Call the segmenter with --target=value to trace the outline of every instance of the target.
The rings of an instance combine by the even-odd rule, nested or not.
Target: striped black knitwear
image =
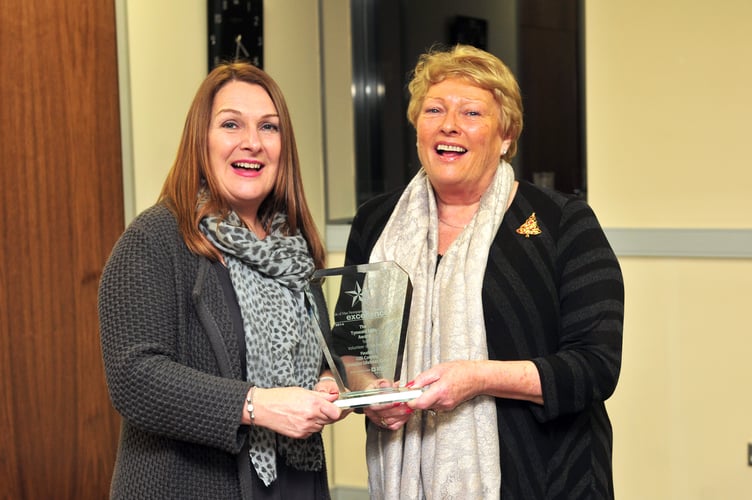
[[[612,458],[612,430],[604,402],[615,390],[621,365],[624,290],[620,266],[592,210],[585,201],[521,182],[490,249],[482,292],[489,358],[496,360],[532,360],[540,374],[544,402],[543,406],[525,401],[496,398],[502,482],[500,496],[505,500],[566,499],[613,499]],[[366,262],[400,195],[399,191],[377,197],[360,207],[352,224],[345,260],[347,265]],[[534,212],[542,234],[528,237],[515,232]]]

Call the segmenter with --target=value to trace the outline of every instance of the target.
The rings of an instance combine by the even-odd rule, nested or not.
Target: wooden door
[[[100,353],[96,303],[98,282],[104,263],[124,224],[119,120],[114,2],[99,0],[1,0],[0,9],[0,208],[0,371],[0,499],[75,499],[106,498],[116,450],[119,421],[108,399]]]

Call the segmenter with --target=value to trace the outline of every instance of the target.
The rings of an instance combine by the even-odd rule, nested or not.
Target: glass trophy
[[[357,408],[377,404],[408,401],[419,396],[423,390],[401,386],[399,381],[405,345],[412,289],[408,274],[394,261],[381,262],[317,270],[309,281],[309,299],[312,303],[312,320],[326,360],[339,387],[340,397],[335,403],[342,408]],[[320,287],[325,299],[315,301],[310,293],[312,287]]]

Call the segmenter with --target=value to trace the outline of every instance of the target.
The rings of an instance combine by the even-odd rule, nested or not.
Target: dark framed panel
[[[519,72],[517,76],[523,94],[524,116],[524,127],[520,142],[522,160],[519,165],[521,177],[564,192],[586,197],[587,192],[585,134],[584,65],[583,21],[584,17],[582,0],[523,0],[518,3]]]
[[[461,44],[471,45],[484,50],[488,50],[488,23],[486,19],[459,15],[452,20],[450,26],[449,41],[450,45]]]
[[[352,42],[352,65],[356,176],[356,206],[374,196],[403,185],[410,176],[410,165],[404,160],[409,153],[406,147],[409,130],[405,116],[406,108],[405,79],[404,75],[401,0],[351,0]]]
[[[502,19],[480,16],[472,10],[482,3],[497,5],[498,0],[467,5],[429,0],[351,0],[356,178],[356,199],[358,204],[376,195],[405,185],[420,167],[415,148],[415,134],[405,115],[409,95],[406,87],[418,55],[435,44],[468,43],[493,52],[492,38],[503,31],[510,42],[501,48],[508,53],[496,55],[509,64],[509,51],[516,57],[513,69],[521,86],[525,121],[518,154],[512,162],[518,178],[553,187],[560,191],[586,197],[586,176],[583,47],[583,0],[506,0],[507,10],[516,14]]]
[[[208,14],[208,68],[210,72],[219,62],[234,60],[245,60],[263,69],[263,0],[208,0],[207,4]]]

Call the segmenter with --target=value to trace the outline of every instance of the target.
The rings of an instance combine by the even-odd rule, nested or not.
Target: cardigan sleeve
[[[179,247],[180,239],[174,226],[156,223],[154,218],[142,218],[134,221],[117,243],[105,267],[99,287],[99,311],[101,344],[109,391],[113,405],[129,423],[145,431],[178,440],[196,443],[238,454],[245,436],[240,425],[244,398],[249,386],[247,382],[221,377],[215,356],[192,306],[191,295],[192,276],[196,273],[181,254],[188,251]]]
[[[544,406],[532,409],[539,420],[550,420],[562,415],[582,411],[594,403],[605,401],[614,391],[619,377],[621,361],[624,296],[623,280],[619,264],[594,213],[584,201],[572,199],[563,206],[555,249],[556,257],[554,265],[558,272],[559,330],[555,352],[534,358],[541,377]]]

